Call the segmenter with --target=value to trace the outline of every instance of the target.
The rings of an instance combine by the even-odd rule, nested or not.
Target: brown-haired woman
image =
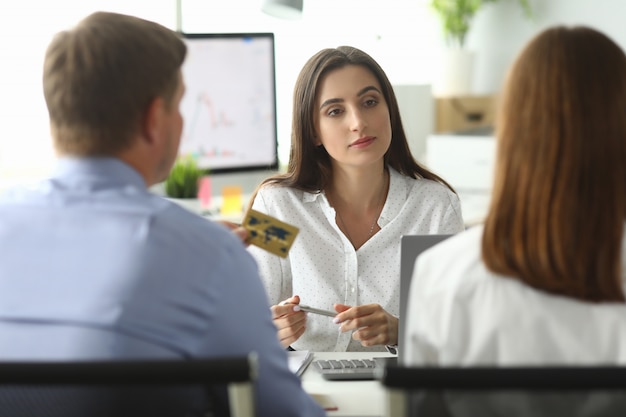
[[[257,260],[269,297],[279,337],[284,346],[317,351],[384,350],[384,345],[397,345],[399,302],[400,237],[404,234],[432,234],[455,233],[464,229],[458,197],[444,181],[417,163],[411,155],[401,121],[397,102],[391,85],[383,70],[369,55],[353,47],[321,50],[307,61],[300,73],[294,88],[291,151],[287,172],[267,179],[260,186],[251,207],[299,227],[299,233],[287,257],[283,259],[251,246],[250,250]],[[336,318],[306,314],[298,308],[300,301],[313,307],[336,310]]]
[[[484,227],[477,227],[452,238],[421,256],[417,264],[410,292],[404,354],[408,364],[436,363],[441,365],[576,363],[626,363],[626,306],[624,302],[624,222],[626,214],[626,56],[620,47],[605,35],[591,28],[559,26],[542,31],[524,48],[508,74],[497,126],[497,161],[491,206]]]

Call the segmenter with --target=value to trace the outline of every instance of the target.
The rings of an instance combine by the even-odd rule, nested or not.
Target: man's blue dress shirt
[[[299,379],[288,370],[286,353],[279,344],[266,296],[254,261],[242,244],[227,228],[190,213],[161,197],[149,193],[141,176],[132,168],[119,160],[110,158],[71,159],[63,157],[52,177],[33,186],[12,190],[0,198],[0,358],[4,360],[127,358],[182,358],[238,355],[256,351],[259,357],[259,376],[255,391],[258,416],[323,416],[324,412],[302,389]]]

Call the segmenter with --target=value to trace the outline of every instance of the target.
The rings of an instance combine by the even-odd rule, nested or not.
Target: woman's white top
[[[481,259],[481,244],[483,225],[476,226],[433,247],[418,257],[412,279],[405,322],[405,339],[401,346],[404,363],[414,365],[505,365],[580,364],[626,364],[626,305],[622,303],[590,303],[537,290],[519,281],[488,271]],[[622,261],[626,260],[623,244]]]
[[[311,193],[280,186],[265,186],[258,193],[252,208],[298,227],[299,231],[287,258],[282,258],[251,245],[248,249],[257,261],[271,305],[295,295],[299,295],[302,303],[313,307],[335,311],[332,304],[339,303],[353,306],[374,303],[379,304],[396,317],[399,313],[400,240],[404,234],[452,234],[464,229],[459,198],[446,187],[434,181],[409,178],[390,168],[390,183],[388,195],[378,221],[381,229],[356,251],[335,222],[336,214],[323,192]],[[317,351],[347,351],[384,350],[383,346],[365,348],[351,338],[351,332],[341,333],[331,317],[308,314],[306,332],[293,345],[294,349]]]

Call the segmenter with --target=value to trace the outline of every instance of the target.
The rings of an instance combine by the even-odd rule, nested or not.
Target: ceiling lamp
[[[303,0],[264,0],[262,7],[261,6],[262,11],[269,15],[284,19],[298,19],[302,17],[303,5]]]

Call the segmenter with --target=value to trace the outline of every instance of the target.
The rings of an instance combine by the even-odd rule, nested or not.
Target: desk
[[[311,394],[321,394],[330,397],[338,407],[338,411],[329,411],[327,416],[358,417],[383,417],[384,409],[385,391],[380,382],[376,380],[354,381],[327,381],[310,365],[301,378],[304,390]],[[370,359],[374,357],[387,357],[394,356],[386,352],[316,352],[313,359]]]

